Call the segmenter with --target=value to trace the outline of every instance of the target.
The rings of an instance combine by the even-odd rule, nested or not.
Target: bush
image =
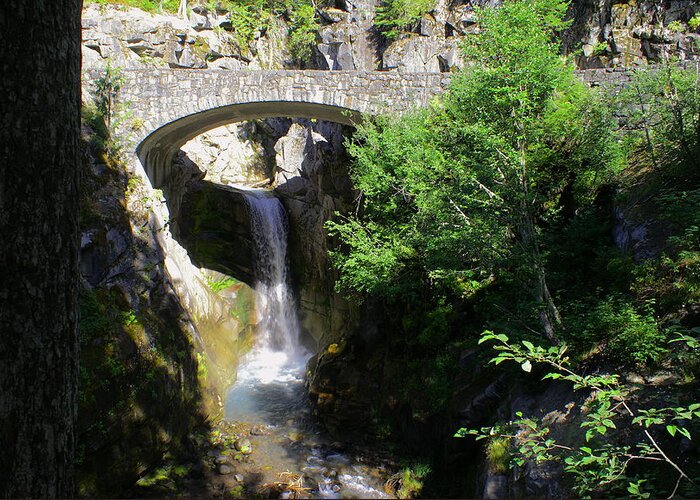
[[[642,312],[638,312],[630,302],[620,296],[613,296],[599,302],[577,322],[573,322],[572,326],[580,328],[580,334],[586,341],[595,343],[603,342],[605,346],[605,352],[616,361],[624,364],[643,365],[657,361],[666,350],[665,345],[666,335],[659,327],[651,309],[651,305],[647,304]]]
[[[676,20],[668,24],[667,27],[670,31],[680,33],[684,31],[685,31],[683,25],[680,21]]]
[[[700,29],[700,12],[694,14],[690,20],[688,21],[688,25],[692,31],[697,31],[699,27]]]
[[[434,0],[385,0],[380,7],[377,8],[375,20],[375,24],[387,39],[391,40],[396,38],[401,32],[408,30],[413,27],[422,16],[432,10],[434,6]]]
[[[385,489],[392,492],[398,499],[409,499],[418,497],[422,492],[425,480],[431,471],[430,466],[425,464],[417,464],[411,467],[406,467],[396,474],[393,475],[387,482]]]
[[[317,35],[319,24],[315,14],[315,7],[311,4],[297,1],[292,4],[289,15],[290,24],[289,35],[289,43],[290,53],[295,61],[302,64],[308,62],[312,57]]]
[[[488,440],[486,447],[486,454],[489,470],[492,474],[506,474],[510,467],[511,454],[510,449],[511,439],[503,436],[495,436]]]
[[[672,62],[655,69],[637,72],[631,82],[620,94],[619,104],[624,108],[628,119],[627,128],[630,139],[635,138],[635,129],[639,145],[645,146],[654,167],[663,167],[685,166],[687,172],[696,172],[696,166],[700,160],[700,138],[697,133],[700,128],[700,74],[696,67],[680,68]],[[640,96],[644,96],[644,106],[640,106]]]

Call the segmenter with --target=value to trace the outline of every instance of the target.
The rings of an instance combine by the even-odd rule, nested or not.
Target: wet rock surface
[[[183,477],[177,478],[171,486],[191,496],[261,497],[276,497],[281,494],[295,493],[303,498],[390,498],[384,491],[384,483],[399,466],[384,453],[345,446],[340,449],[326,442],[313,432],[305,432],[298,441],[289,441],[284,427],[267,427],[267,434],[250,439],[252,452],[246,455],[237,450],[236,442],[247,439],[255,426],[265,425],[236,421],[223,421],[216,426],[209,436],[195,436],[195,441],[199,442],[198,454],[205,457],[202,467],[197,467],[195,463],[185,463]]]

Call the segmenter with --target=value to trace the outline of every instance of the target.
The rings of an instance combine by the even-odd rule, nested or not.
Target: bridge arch
[[[253,71],[145,69],[123,71],[125,79],[119,98],[132,113],[132,122],[141,125],[131,135],[136,147],[136,152],[154,187],[160,187],[166,183],[169,176],[173,156],[187,141],[212,128],[233,122],[272,117],[294,117],[318,119],[346,124],[356,124],[364,114],[377,114],[383,112],[400,113],[414,107],[426,107],[432,98],[444,90],[450,79],[449,74],[384,72],[293,70]],[[87,79],[99,76],[87,73]]]
[[[348,125],[355,125],[361,121],[362,115],[359,111],[334,105],[305,102],[275,101],[239,103],[214,108],[178,118],[160,127],[146,136],[136,148],[136,152],[153,186],[157,188],[162,186],[167,180],[174,155],[188,141],[207,131],[222,125],[250,120],[278,117],[290,117],[316,119]]]

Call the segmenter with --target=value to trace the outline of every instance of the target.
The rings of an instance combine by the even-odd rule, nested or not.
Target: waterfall
[[[287,246],[288,226],[286,213],[280,201],[269,192],[251,191],[246,194],[246,199],[255,249],[254,257],[258,320],[258,347],[264,350],[282,352],[289,355],[293,354],[299,349],[299,325],[294,298],[289,283],[287,256]]]
[[[308,492],[308,498],[389,498],[382,490],[384,480],[374,477],[377,469],[343,454],[327,439],[321,435],[315,422],[304,384],[305,367],[310,355],[300,344],[300,325],[296,311],[296,305],[289,281],[287,246],[288,224],[285,211],[280,201],[269,192],[239,188],[245,197],[254,247],[254,261],[256,301],[258,320],[254,345],[241,361],[236,381],[227,393],[225,415],[226,420],[251,425],[253,448],[258,455],[270,469],[299,472],[304,475],[305,484],[312,488]],[[252,429],[263,424],[262,435],[253,434]]]
[[[257,323],[254,344],[250,352],[241,360],[236,383],[229,394],[230,407],[238,414],[261,411],[266,404],[262,395],[273,386],[284,385],[288,388],[303,385],[305,364],[309,354],[300,345],[300,327],[294,297],[289,281],[287,247],[288,223],[283,205],[271,192],[260,190],[244,190],[254,248],[254,259]]]

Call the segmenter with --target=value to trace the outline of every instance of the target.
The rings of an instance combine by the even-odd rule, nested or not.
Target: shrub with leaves
[[[700,155],[700,64],[683,68],[670,61],[665,64],[652,70],[636,72],[631,82],[620,94],[619,104],[624,108],[623,114],[628,117],[628,135],[633,136],[633,130],[638,131],[637,141],[644,145],[654,167],[683,165],[692,166],[697,165]]]
[[[435,0],[384,0],[381,5],[377,8],[375,19],[375,24],[388,40],[392,40],[399,36],[402,32],[409,31],[414,27],[423,15],[431,11],[435,4]]]
[[[688,22],[688,26],[689,26],[691,30],[696,31],[700,28],[700,11],[692,16]]]
[[[571,368],[566,346],[539,347],[526,340],[513,343],[506,335],[485,331],[479,342],[493,342],[497,354],[490,362],[497,365],[506,361],[518,363],[525,372],[531,372],[536,363],[553,369],[543,379],[569,381],[577,391],[585,391],[588,395],[581,411],[581,435],[576,442],[559,443],[551,435],[551,429],[536,418],[524,416],[520,411],[516,413],[517,419],[504,425],[467,430],[461,428],[455,436],[475,435],[479,439],[502,437],[515,440],[513,463],[522,466],[528,461],[536,462],[559,461],[563,463],[563,469],[574,481],[574,490],[583,495],[616,491],[639,497],[648,497],[649,493],[643,492],[643,486],[650,479],[637,477],[630,471],[632,462],[644,462],[653,464],[673,474],[674,482],[669,498],[673,497],[683,485],[696,495],[700,494],[700,486],[663,444],[660,434],[691,439],[690,426],[693,420],[700,418],[700,403],[658,408],[642,408],[634,398],[632,389],[621,383],[619,376],[612,374],[579,374]],[[609,435],[622,426],[628,429],[627,438],[617,445]],[[675,339],[696,350],[700,345],[697,339],[689,334]],[[629,430],[633,430],[636,437],[630,441]]]
[[[291,6],[288,11],[290,24],[289,33],[289,46],[290,52],[295,61],[302,64],[308,62],[311,58],[313,54],[313,48],[316,42],[317,34],[320,25],[316,16],[316,10],[313,4],[298,0],[292,2]]]

